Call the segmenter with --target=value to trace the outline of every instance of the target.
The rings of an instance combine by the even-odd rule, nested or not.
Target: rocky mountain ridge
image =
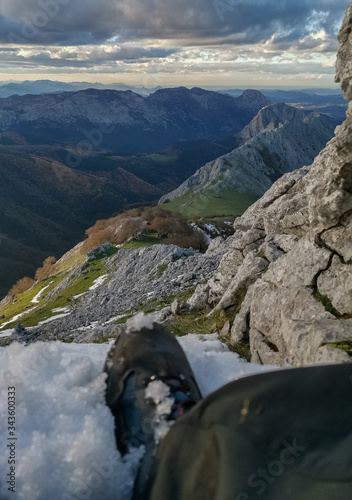
[[[251,89],[247,89],[237,98],[236,102],[238,107],[245,109],[250,109],[255,114],[259,112],[263,108],[271,104],[271,101],[266,97],[260,91]]]
[[[261,109],[254,119],[237,136],[239,147],[233,151],[205,165],[175,190],[163,196],[159,203],[171,202],[178,199],[178,208],[188,211],[192,206],[193,202],[192,198],[196,195],[202,196],[204,205],[211,196],[221,197],[223,191],[233,189],[233,197],[237,195],[248,195],[248,205],[268,190],[274,181],[284,174],[311,163],[327,142],[333,135],[333,128],[325,119],[316,113],[312,113],[307,116],[304,112],[285,104],[281,103],[267,106]]]

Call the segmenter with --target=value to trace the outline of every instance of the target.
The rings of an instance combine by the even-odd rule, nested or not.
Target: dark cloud
[[[191,40],[215,37],[229,37],[241,33],[246,43],[258,43],[269,39],[279,29],[286,32],[289,38],[294,33],[297,40],[309,34],[310,27],[306,20],[317,18],[321,29],[334,36],[336,35],[336,27],[349,4],[349,0],[98,0],[20,0],[2,0],[0,8],[0,39],[4,42],[17,37],[20,43],[39,43],[68,45],[102,43],[115,37],[120,41],[140,39],[166,39],[187,38]],[[318,13],[326,13],[319,17]]]
[[[109,47],[108,51],[104,48],[94,47],[84,52],[74,51],[54,48],[50,50],[43,48],[34,51],[28,50],[24,56],[21,50],[16,49],[0,48],[0,56],[2,64],[10,63],[15,64],[19,63],[28,66],[37,66],[69,68],[92,68],[97,65],[108,65],[113,63],[122,61],[127,62],[142,63],[151,59],[158,59],[167,57],[178,52],[178,49],[164,49],[151,47],[149,48],[124,46],[122,47]]]

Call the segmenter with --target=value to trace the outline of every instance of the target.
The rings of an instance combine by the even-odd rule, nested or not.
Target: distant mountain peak
[[[307,115],[301,110],[283,103],[274,103],[276,104],[271,104],[262,108],[254,118],[237,136],[240,142],[246,142],[256,135],[265,131],[266,130],[274,130],[285,124],[287,122],[294,123],[303,122]]]
[[[236,99],[236,104],[241,108],[251,109],[252,111],[257,113],[262,108],[271,104],[271,101],[266,97],[258,90],[249,89],[244,91],[242,95]]]

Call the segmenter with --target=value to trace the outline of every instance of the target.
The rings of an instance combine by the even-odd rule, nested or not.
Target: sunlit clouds
[[[332,86],[337,45],[336,36],[349,0],[289,0],[283,1],[267,0],[98,0],[3,0],[0,6],[0,79],[4,81],[12,79],[50,79],[111,82],[122,82],[140,85],[166,85],[281,86]]]

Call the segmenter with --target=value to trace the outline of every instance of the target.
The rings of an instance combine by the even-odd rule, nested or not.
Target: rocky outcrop
[[[29,328],[26,332],[28,342],[39,341],[59,340],[81,342],[95,342],[116,336],[125,326],[124,320],[117,326],[118,319],[128,318],[140,310],[146,311],[155,321],[162,322],[172,319],[172,315],[187,312],[183,297],[185,293],[192,293],[197,284],[206,283],[217,268],[221,258],[227,249],[227,243],[221,236],[211,241],[206,253],[202,254],[192,249],[185,249],[172,245],[159,244],[154,246],[128,249],[121,249],[113,255],[102,259],[107,272],[87,292],[71,297],[68,307],[62,308],[56,320],[55,316],[34,328]],[[45,297],[46,308],[59,296],[67,293],[76,280],[84,275],[84,269],[89,260],[107,246],[103,245],[95,251],[89,253],[85,264],[71,269],[67,276],[58,283]],[[23,334],[20,338],[17,333],[11,336],[10,341],[24,339]],[[10,340],[5,338],[5,342]]]
[[[320,362],[351,362],[352,338],[352,115],[352,106],[350,102],[346,121],[336,130],[336,135],[314,161],[313,165],[285,175],[274,184],[263,197],[235,221],[235,233],[231,238],[228,251],[223,257],[217,271],[207,285],[207,304],[218,310],[228,310],[235,305],[239,312],[228,327],[230,343],[249,340],[253,362],[298,366]],[[337,64],[337,80],[341,82],[346,99],[352,99],[352,37],[351,33],[352,9],[350,5],[339,36],[339,48]],[[194,307],[204,299],[205,284],[201,286],[189,302]]]
[[[303,112],[285,104],[281,103],[267,106],[260,110],[256,117],[237,136],[239,147],[227,154],[205,165],[175,190],[163,196],[159,203],[163,204],[167,200],[171,201],[184,196],[189,196],[185,200],[186,204],[192,203],[192,195],[197,194],[204,196],[220,195],[230,189],[240,194],[248,194],[248,206],[253,201],[264,194],[279,177],[286,173],[310,164],[316,156],[333,136],[334,131],[332,126],[320,114],[312,113],[308,116]]]

